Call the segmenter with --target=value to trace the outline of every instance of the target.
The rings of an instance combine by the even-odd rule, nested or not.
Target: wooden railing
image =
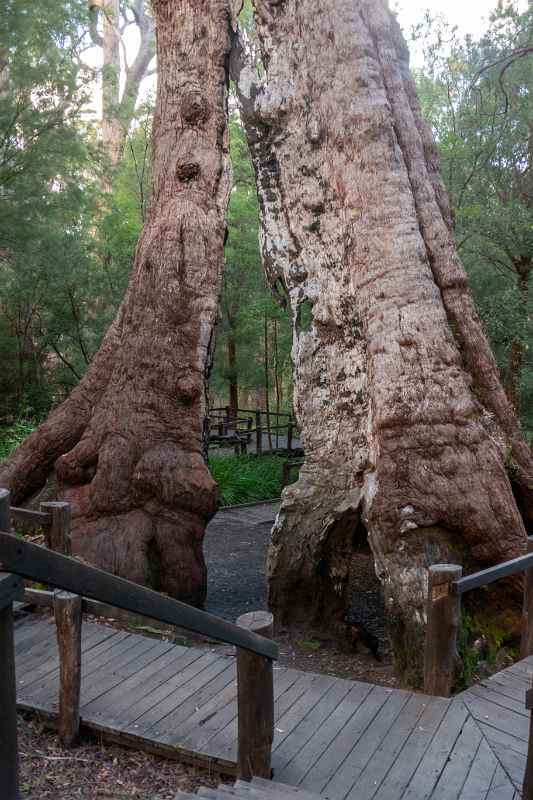
[[[282,449],[287,450],[289,456],[293,452],[296,427],[292,415],[285,412],[267,412],[262,410],[238,409],[234,411],[228,406],[210,409],[208,416],[209,424],[209,439],[211,443],[227,443],[233,446],[236,454],[247,452],[248,445],[252,442],[252,436],[255,441],[255,450],[258,455],[262,455],[265,450],[264,435],[277,439],[277,435],[281,430],[287,433],[287,447]],[[276,419],[276,424],[271,424],[271,419]],[[266,417],[266,424],[262,421]],[[277,449],[274,445],[272,449]]]
[[[458,661],[457,639],[460,626],[461,612],[461,596],[465,593],[490,584],[500,579],[524,573],[521,654],[522,659],[533,654],[533,537],[528,537],[527,554],[466,576],[462,575],[461,565],[445,564],[432,565],[429,569],[426,636],[424,666],[424,689],[426,693],[449,697],[452,691],[454,675]],[[533,712],[531,718],[527,762],[522,795],[524,800],[533,800]],[[526,694],[526,709],[533,711],[533,688]]]
[[[246,780],[253,776],[271,778],[271,750],[274,727],[273,662],[278,656],[278,647],[272,639],[273,616],[266,612],[253,612],[240,617],[236,625],[198,609],[39,545],[28,542],[11,533],[11,520],[18,519],[44,526],[50,531],[61,527],[64,535],[71,514],[64,504],[48,505],[49,511],[31,512],[11,508],[9,491],[0,488],[0,564],[5,573],[0,573],[0,782],[3,800],[18,800],[16,713],[16,693],[12,602],[23,597],[22,579],[37,581],[60,589],[53,597],[60,663],[59,730],[63,743],[68,746],[75,742],[80,727],[81,633],[83,604],[92,601],[141,615],[234,645],[237,649],[238,715],[238,775]]]

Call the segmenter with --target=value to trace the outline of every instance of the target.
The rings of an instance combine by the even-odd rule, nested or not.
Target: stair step
[[[177,792],[175,800],[196,800],[200,797],[209,800],[229,800],[233,798],[240,800],[322,800],[320,795],[285,784],[260,778],[253,778],[252,782],[237,780],[234,785],[221,784],[215,789],[208,787],[201,787],[195,795],[183,792]]]

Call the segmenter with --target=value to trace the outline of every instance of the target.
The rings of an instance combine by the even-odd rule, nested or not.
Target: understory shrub
[[[211,474],[218,484],[219,488],[222,506],[236,505],[250,502],[274,499],[281,495],[282,485],[282,471],[285,458],[278,456],[268,456],[258,457],[254,455],[243,455],[241,456],[215,457],[210,459],[209,464]]]

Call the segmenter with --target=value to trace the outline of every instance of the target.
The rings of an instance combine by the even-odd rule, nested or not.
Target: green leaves
[[[530,282],[533,258],[533,53],[533,9],[520,14],[516,2],[498,3],[485,34],[477,40],[467,37],[463,39],[441,19],[427,20],[417,33],[423,38],[426,61],[423,71],[416,76],[423,110],[432,127],[440,150],[443,174],[455,212],[456,236],[461,256],[469,273],[474,296],[486,324],[505,382],[521,384],[523,421],[533,427],[533,363],[529,355],[533,342],[533,333]]]
[[[228,391],[228,381],[237,382],[241,392],[265,391],[265,357],[271,387],[283,382],[285,402],[290,404],[292,326],[288,312],[281,309],[273,299],[262,269],[259,245],[259,213],[254,174],[244,132],[238,116],[234,114],[230,121],[230,133],[234,186],[231,194],[228,218],[228,236],[225,251],[225,267],[223,293],[221,300],[221,323],[217,332],[217,345],[211,383],[212,393],[226,398]],[[235,346],[236,364],[229,364],[227,353],[230,338]],[[267,321],[267,354],[264,336],[265,316]]]
[[[278,498],[281,494],[282,488],[282,471],[284,459],[276,456],[267,456],[259,458],[253,455],[246,456],[222,457],[212,457],[209,462],[210,471],[214,479],[218,483],[222,507]]]

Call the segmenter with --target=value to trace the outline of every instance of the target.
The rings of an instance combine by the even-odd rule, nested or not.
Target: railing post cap
[[[0,499],[10,498],[10,490],[5,488],[0,488]]]
[[[442,564],[434,564],[429,566],[430,577],[435,578],[441,578],[440,582],[445,582],[454,580],[462,576],[463,569],[461,565],[444,563]]]
[[[62,509],[68,507],[70,507],[70,503],[63,501],[48,501],[40,503],[40,508],[55,509]]]
[[[274,621],[273,614],[267,611],[255,611],[251,612],[248,612],[240,616],[237,620],[237,625],[259,635],[264,634],[268,635],[272,633]]]

